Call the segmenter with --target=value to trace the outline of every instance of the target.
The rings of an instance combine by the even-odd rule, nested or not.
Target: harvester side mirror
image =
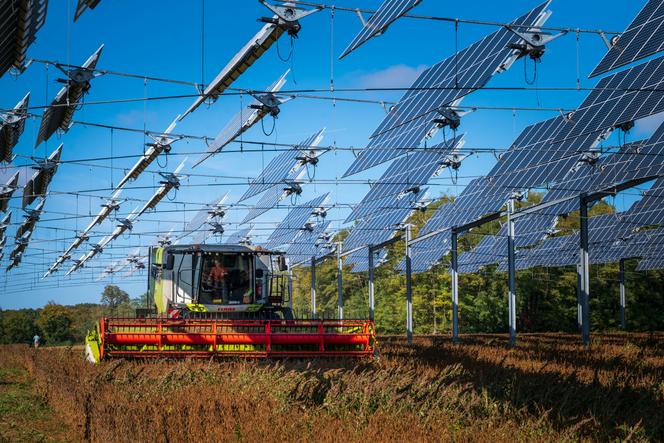
[[[163,266],[165,270],[173,270],[175,262],[175,258],[174,255],[168,253],[166,261]]]
[[[283,256],[279,256],[278,259],[278,266],[280,271],[287,271],[288,269],[288,268],[285,257]]]
[[[261,279],[259,278],[263,278],[264,274],[264,273],[263,269],[257,269],[256,272],[256,278]]]

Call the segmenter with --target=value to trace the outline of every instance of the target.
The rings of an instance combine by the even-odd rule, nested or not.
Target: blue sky
[[[25,255],[24,264],[0,278],[0,306],[8,308],[41,306],[49,300],[67,304],[98,301],[103,285],[113,281],[135,297],[145,290],[145,274],[136,274],[130,279],[114,278],[98,283],[94,279],[109,262],[123,257],[136,246],[153,243],[155,232],[181,228],[200,206],[229,190],[232,203],[246,190],[246,184],[276,154],[269,152],[236,152],[218,155],[194,170],[178,192],[160,204],[157,214],[146,214],[136,225],[131,236],[122,237],[71,280],[60,273],[41,282],[41,275],[70,242],[74,231],[85,227],[123,173],[120,168],[130,168],[135,158],[62,165],[51,185],[46,210]],[[205,1],[204,71],[202,67],[201,2],[105,0],[73,23],[74,0],[50,0],[46,23],[28,52],[29,57],[80,65],[102,42],[105,46],[97,68],[194,82],[209,81],[262,25],[255,20],[270,13],[256,1]],[[341,61],[336,59],[361,26],[357,16],[347,12],[326,10],[305,18],[290,61],[280,61],[276,45],[235,82],[234,87],[263,90],[287,69],[292,68],[285,89],[328,89],[332,77],[337,88],[406,87],[426,68],[455,52],[454,23],[403,18],[392,25],[385,35],[372,40]],[[326,101],[299,98],[283,105],[273,134],[266,137],[258,124],[243,136],[248,140],[296,144],[324,126],[326,131],[322,146],[362,147],[385,114],[380,105]],[[142,154],[146,139],[141,134],[77,125],[61,137],[57,136],[33,150],[39,119],[30,120],[15,153],[27,156],[43,156],[64,142],[63,160]],[[575,87],[578,70],[582,87],[595,85],[587,76],[607,50],[598,35],[581,34],[578,44],[574,33],[553,41],[537,70],[537,86]],[[193,98],[84,105],[74,116],[74,120],[161,131],[192,102]],[[352,177],[349,182],[337,181],[353,160],[352,153],[342,149],[324,155],[316,172],[316,180],[333,184],[314,183],[303,186],[302,203],[324,192],[331,192],[331,203],[341,206],[329,214],[334,228],[340,228],[348,212],[346,205],[359,201],[369,186],[350,183],[379,177],[383,165]],[[546,25],[622,31],[643,6],[640,2],[554,0],[549,8],[554,12]],[[466,117],[461,128],[466,134],[466,148],[507,148],[523,128],[532,123],[554,116],[556,112],[480,110]],[[492,2],[453,2],[425,0],[413,12],[417,14],[508,22],[537,5],[538,1]],[[61,86],[54,80],[63,75],[54,68],[35,63],[18,79],[7,75],[0,79],[0,107],[10,108],[30,90],[32,107],[48,104]],[[193,94],[191,86],[106,75],[95,79],[85,101],[96,101]],[[464,106],[547,107],[575,109],[587,92],[479,91],[465,99]],[[228,95],[209,107],[203,105],[177,127],[176,132],[214,137],[249,98]],[[487,172],[496,161],[492,155],[475,155],[465,161],[455,182],[446,172],[433,182],[431,195],[458,194],[469,179]],[[123,197],[146,200],[158,184],[158,166],[154,163],[137,181],[128,185]],[[493,78],[490,86],[526,86],[523,61],[518,61],[509,71]],[[460,24],[457,44],[462,48],[496,29],[490,26]],[[256,220],[255,232],[264,236],[287,211],[286,207],[271,211]],[[345,93],[340,96],[378,100],[398,100],[400,92]],[[639,123],[628,137],[634,140],[650,135],[660,119]],[[201,141],[183,140],[173,145],[173,154],[205,150]],[[338,6],[374,8],[380,1],[338,0]],[[95,229],[94,243],[113,229],[114,224],[110,219]],[[238,222],[247,211],[241,208],[231,210],[226,221]],[[288,37],[277,42],[282,57],[291,50]],[[118,214],[127,215],[139,202],[126,201]],[[172,156],[164,170],[172,170],[183,157]],[[63,194],[91,189],[84,197]],[[78,257],[88,249],[84,245],[73,256]],[[20,157],[15,163],[25,165],[30,161]],[[527,64],[527,75],[532,77],[532,64]],[[14,208],[14,223],[22,211]],[[7,234],[13,239],[13,226]]]

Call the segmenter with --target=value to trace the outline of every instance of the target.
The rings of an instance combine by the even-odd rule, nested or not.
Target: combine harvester
[[[154,302],[154,310],[137,311],[136,318],[103,318],[86,339],[86,357],[93,362],[116,358],[309,358],[370,357],[374,355],[375,343],[374,323],[370,320],[311,320],[293,319],[292,310],[285,305],[290,299],[291,285],[284,254],[254,246],[232,245],[174,245],[150,248],[149,255],[148,297]]]

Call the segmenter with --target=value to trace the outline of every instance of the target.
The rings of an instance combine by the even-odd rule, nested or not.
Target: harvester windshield
[[[207,304],[247,304],[253,302],[253,294],[251,282],[251,275],[253,275],[253,262],[250,256],[234,255],[206,254],[203,258],[203,268],[201,285],[202,289],[198,303]]]

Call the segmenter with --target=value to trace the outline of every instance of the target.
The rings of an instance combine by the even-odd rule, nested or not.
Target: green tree
[[[120,306],[124,304],[130,304],[130,299],[129,294],[121,289],[117,286],[113,285],[107,285],[104,289],[101,298],[101,303],[109,308],[114,311]]]
[[[30,343],[35,333],[39,333],[35,322],[37,317],[36,311],[31,309],[23,309],[21,310],[8,310],[0,312],[0,343],[6,344],[19,343]]]
[[[72,323],[72,319],[68,308],[51,302],[49,302],[40,312],[37,324],[41,330],[46,341],[52,344],[71,342],[73,336]]]

